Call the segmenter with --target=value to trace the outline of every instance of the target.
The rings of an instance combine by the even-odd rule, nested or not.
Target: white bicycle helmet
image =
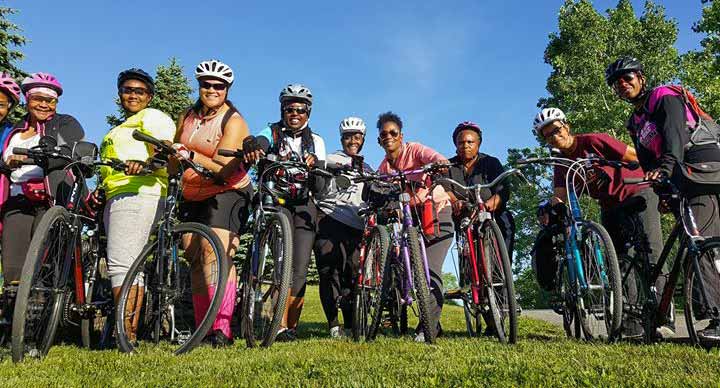
[[[212,60],[204,61],[197,65],[195,72],[195,78],[198,79],[205,77],[210,77],[219,79],[231,85],[234,80],[234,74],[232,69],[227,65],[217,60],[213,59]]]
[[[533,121],[533,127],[535,132],[538,132],[541,128],[550,123],[554,121],[565,121],[566,117],[563,111],[557,108],[545,108],[539,113],[535,117]]]
[[[365,137],[366,130],[366,126],[364,122],[361,118],[357,117],[350,116],[342,120],[339,127],[340,136],[346,133],[360,133]]]

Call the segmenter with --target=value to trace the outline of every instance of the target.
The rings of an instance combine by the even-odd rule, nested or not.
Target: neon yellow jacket
[[[111,129],[103,139],[100,152],[101,160],[117,159],[123,161],[135,160],[144,162],[151,156],[154,151],[152,146],[132,138],[132,131],[137,130],[161,140],[173,141],[176,126],[168,115],[156,109],[147,108],[130,117],[123,123]],[[167,171],[163,169],[156,170],[152,175],[146,175],[130,176],[121,171],[114,170],[109,167],[100,167],[101,184],[105,191],[106,198],[109,199],[120,194],[145,194],[165,196],[167,188]]]

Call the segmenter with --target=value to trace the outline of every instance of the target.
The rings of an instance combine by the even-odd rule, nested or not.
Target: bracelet
[[[194,151],[191,150],[189,154],[189,160],[191,161],[193,160],[195,155]]]

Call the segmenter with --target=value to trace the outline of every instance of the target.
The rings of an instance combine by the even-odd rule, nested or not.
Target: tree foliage
[[[606,15],[600,14],[589,0],[567,0],[560,9],[558,22],[559,32],[550,34],[544,61],[553,68],[546,87],[550,96],[539,99],[538,107],[554,106],[563,110],[577,132],[606,132],[615,137],[628,141],[624,128],[631,106],[617,98],[605,82],[604,71],[607,65],[619,57],[625,55],[635,56],[644,63],[649,85],[656,85],[670,81],[676,76],[678,69],[678,53],[674,46],[678,31],[676,21],[667,18],[663,7],[647,1],[641,16],[637,17],[629,0],[620,0],[615,8],[608,10]]]
[[[714,118],[720,117],[720,2],[703,0],[704,3],[701,20],[693,26],[693,31],[706,35],[701,41],[702,51],[690,51],[682,56],[680,78],[685,85],[691,88],[699,99],[702,108]]]
[[[16,63],[24,59],[24,54],[19,50],[27,43],[27,39],[21,34],[22,30],[19,26],[11,22],[8,18],[18,12],[16,9],[5,7],[0,7],[0,71],[9,73],[19,83],[27,74]],[[19,120],[25,113],[24,106],[19,106],[11,114],[10,120],[15,121]]]
[[[158,109],[169,115],[176,121],[185,108],[186,110],[193,102],[190,96],[193,90],[188,79],[185,75],[182,67],[179,63],[176,58],[172,57],[167,65],[159,65],[156,70],[155,85],[155,94],[149,106],[149,107]],[[106,119],[111,126],[116,126],[122,123],[125,118],[125,113],[121,105],[118,97],[114,100],[118,106],[118,115],[108,115]]]

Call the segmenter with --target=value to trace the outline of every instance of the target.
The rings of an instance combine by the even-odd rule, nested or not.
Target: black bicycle
[[[164,201],[164,213],[149,241],[130,268],[121,287],[120,295],[116,311],[116,330],[118,347],[124,352],[134,352],[141,341],[156,345],[163,344],[163,348],[178,354],[190,351],[203,340],[215,319],[221,304],[229,274],[222,243],[210,227],[195,222],[180,222],[178,215],[179,203],[182,199],[182,188],[180,183],[183,169],[178,167],[173,173],[169,171],[167,195]],[[133,135],[135,139],[153,145],[157,151],[156,159],[169,160],[177,157],[182,167],[191,168],[204,176],[213,177],[212,173],[191,161],[180,158],[173,148],[146,134],[134,130]]]
[[[54,342],[58,327],[79,328],[83,345],[87,347],[102,347],[108,343],[113,306],[104,253],[101,227],[86,200],[86,179],[92,176],[96,167],[101,165],[122,168],[122,163],[117,161],[97,162],[97,146],[87,142],[78,142],[71,146],[58,146],[53,137],[42,137],[39,145],[30,149],[15,148],[12,153],[29,156],[28,164],[45,165],[48,159],[62,160],[66,162],[65,168],[71,181],[62,205],[56,205],[47,210],[38,225],[31,241],[21,275],[22,281],[17,289],[12,323],[12,357],[15,362],[21,361],[25,356],[43,357]]]

